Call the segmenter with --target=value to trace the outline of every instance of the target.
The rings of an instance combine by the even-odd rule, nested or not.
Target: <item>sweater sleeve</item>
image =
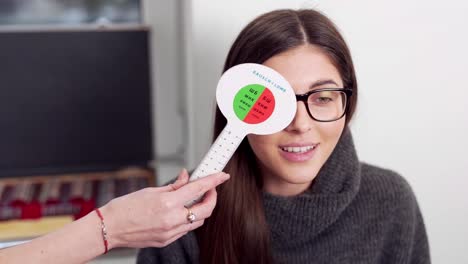
[[[140,249],[137,256],[137,263],[140,264],[148,264],[163,263],[161,260],[160,256],[160,252],[158,249],[154,248],[142,248],[144,249]]]
[[[165,247],[161,248],[143,248],[138,252],[137,261],[138,264],[181,264],[198,263],[198,246],[194,232],[190,232],[171,244]]]

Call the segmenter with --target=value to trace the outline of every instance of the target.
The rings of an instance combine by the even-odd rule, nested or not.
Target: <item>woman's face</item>
[[[303,102],[297,102],[297,111],[295,117],[288,127],[282,131],[271,135],[248,135],[248,140],[259,162],[264,184],[265,191],[282,196],[288,196],[300,194],[308,188],[315,177],[334,149],[340,137],[345,125],[345,117],[333,122],[319,122],[311,119]],[[338,71],[331,62],[325,53],[316,46],[310,45],[304,45],[273,56],[262,64],[277,71],[290,83],[296,94],[303,94],[311,90],[322,88],[339,88],[343,87],[342,81]]]

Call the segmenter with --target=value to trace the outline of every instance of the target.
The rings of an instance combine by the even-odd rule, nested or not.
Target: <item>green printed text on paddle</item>
[[[234,111],[237,117],[241,120],[249,124],[257,124],[262,122],[268,119],[271,115],[275,107],[275,100],[274,96],[270,90],[266,87],[258,84],[250,84],[240,89],[237,93],[234,99],[233,105]]]

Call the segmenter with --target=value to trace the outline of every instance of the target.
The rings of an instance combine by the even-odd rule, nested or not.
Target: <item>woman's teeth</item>
[[[287,152],[298,153],[303,153],[308,151],[314,148],[316,146],[305,146],[303,147],[281,147],[282,150]]]

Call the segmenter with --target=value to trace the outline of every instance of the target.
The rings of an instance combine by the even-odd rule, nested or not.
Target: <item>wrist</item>
[[[98,207],[97,209],[96,207],[95,211],[99,218],[101,223],[101,233],[103,241],[104,247],[104,254],[106,254],[108,252],[109,248],[108,244],[107,231],[103,216]]]
[[[119,233],[118,233],[120,229],[117,225],[118,221],[117,217],[115,214],[115,209],[113,208],[112,201],[99,208],[100,213],[103,217],[106,230],[106,235],[108,250],[110,250],[114,248],[121,247],[123,244],[121,240],[119,238]]]

